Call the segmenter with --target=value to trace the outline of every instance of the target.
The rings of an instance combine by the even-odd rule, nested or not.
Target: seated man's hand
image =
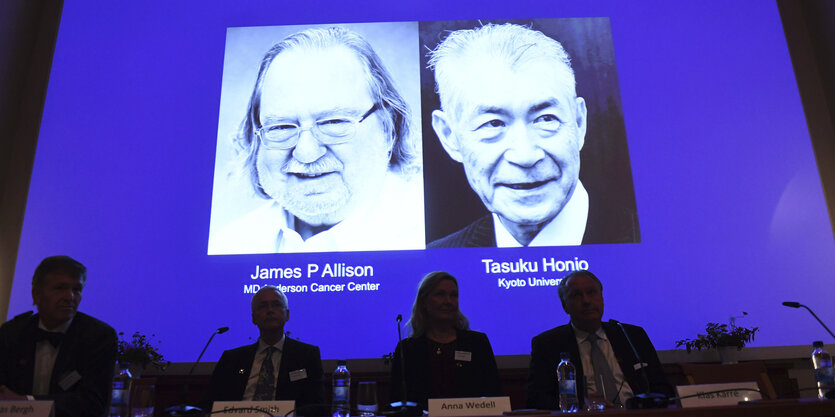
[[[0,401],[4,400],[7,401],[22,401],[27,400],[27,397],[22,395],[18,394],[7,387],[8,386],[2,385],[4,386],[0,386]]]

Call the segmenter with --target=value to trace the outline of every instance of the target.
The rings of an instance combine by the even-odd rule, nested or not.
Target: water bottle
[[[110,413],[110,417],[130,417],[130,395],[132,383],[132,376],[129,370],[129,363],[119,363],[119,372],[113,381],[111,398]]]
[[[561,360],[557,369],[559,405],[561,411],[565,413],[572,413],[577,412],[578,401],[576,385],[576,369],[570,360],[569,354],[563,351],[560,355]]]
[[[347,368],[345,360],[338,360],[337,367],[333,374],[332,384],[333,390],[332,403],[333,409],[332,413],[333,417],[348,417],[350,408],[350,382],[351,380],[350,373]]]
[[[815,379],[817,383],[818,391],[818,397],[821,399],[826,399],[825,394],[830,390],[835,388],[835,373],[833,373],[833,365],[831,357],[824,349],[824,345],[822,341],[815,341],[813,344],[814,350],[811,356]]]

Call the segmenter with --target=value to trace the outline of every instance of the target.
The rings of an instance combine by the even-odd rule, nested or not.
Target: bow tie
[[[36,332],[36,341],[40,342],[45,340],[50,342],[54,347],[58,347],[58,346],[62,341],[64,337],[64,334],[59,332],[51,332],[38,328]]]

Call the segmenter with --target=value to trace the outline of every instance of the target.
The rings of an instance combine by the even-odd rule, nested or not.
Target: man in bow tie
[[[32,283],[33,304],[37,306],[37,313],[29,312],[20,314],[0,327],[0,400],[54,400],[55,416],[106,416],[117,353],[117,336],[112,327],[101,321],[77,311],[86,281],[86,266],[67,256],[52,256],[43,260],[35,270]]]

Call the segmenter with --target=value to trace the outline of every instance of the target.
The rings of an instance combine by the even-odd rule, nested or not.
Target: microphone
[[[184,383],[183,404],[169,407],[165,409],[165,414],[172,417],[187,416],[193,416],[202,415],[203,411],[201,408],[185,404],[188,399],[188,379],[191,375],[204,354],[215,335],[224,333],[229,330],[229,327],[224,326],[215,330],[212,334],[195,362],[186,377],[186,382]]]
[[[392,414],[390,415],[418,416],[422,414],[422,410],[418,409],[417,403],[408,401],[407,391],[406,370],[405,361],[406,357],[405,352],[405,346],[402,345],[402,337],[401,330],[402,314],[398,314],[396,318],[398,335],[398,344],[401,348],[400,365],[401,387],[401,400],[397,402],[392,402],[389,406],[396,409],[389,413],[381,413],[384,415]]]
[[[665,395],[658,393],[652,393],[649,378],[644,363],[622,323],[611,318],[608,322],[612,325],[616,325],[620,328],[640,366],[638,370],[641,374],[644,380],[646,387],[646,391],[641,394],[637,394],[632,398],[628,399],[626,404],[628,409],[641,409],[664,408],[668,407],[668,400]]]
[[[210,337],[197,359],[190,370],[187,376],[191,376],[196,366],[200,361],[201,359],[215,335],[224,333],[229,330],[229,327],[221,327],[216,330]]]
[[[794,308],[798,308],[802,307],[806,309],[824,328],[829,334],[831,336],[835,339],[835,335],[823,322],[809,307],[798,302],[790,301],[784,301],[781,305]]]

